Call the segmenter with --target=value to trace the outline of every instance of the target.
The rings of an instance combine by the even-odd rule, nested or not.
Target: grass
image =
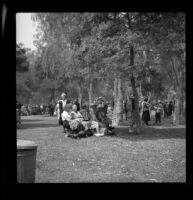
[[[67,182],[185,182],[186,176],[185,170],[186,166],[185,143],[185,126],[175,127],[171,127],[168,120],[165,121],[166,126],[152,126],[144,128],[142,134],[138,135],[134,133],[128,133],[128,127],[124,124],[115,130],[115,136],[96,137],[94,136],[87,138],[79,139],[65,138],[62,127],[57,125],[57,121],[56,117],[40,116],[22,116],[22,128],[17,130],[17,138],[35,141],[38,146],[36,165],[36,182],[44,182],[48,183]]]

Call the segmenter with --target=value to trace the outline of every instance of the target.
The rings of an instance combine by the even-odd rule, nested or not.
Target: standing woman
[[[61,96],[61,100],[59,100],[56,106],[56,110],[58,118],[58,123],[59,125],[63,125],[62,118],[62,114],[64,110],[65,105],[67,104],[66,93],[62,93]]]
[[[148,125],[148,123],[150,120],[150,114],[149,110],[150,104],[148,102],[148,98],[147,97],[145,98],[144,99],[142,103],[142,119],[145,124]]]

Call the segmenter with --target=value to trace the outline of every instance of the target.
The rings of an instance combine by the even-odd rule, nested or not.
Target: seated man
[[[103,99],[101,98],[98,99],[98,104],[96,108],[96,118],[99,123],[100,129],[102,133],[102,134],[107,135],[112,134],[112,129],[114,128],[109,125],[113,123],[111,121],[108,117],[107,119],[107,110],[108,106],[105,104]]]
[[[83,118],[83,121],[90,121],[91,120],[91,116],[90,115],[88,106],[86,105],[87,104],[83,105],[81,110],[80,111],[81,114]]]
[[[82,122],[80,123],[82,123],[84,127],[86,132],[87,132],[88,136],[90,136],[94,134],[99,134],[97,135],[101,134],[99,132],[99,123],[97,122],[95,117],[93,113],[94,112],[92,107],[90,107],[90,110],[87,105],[83,105],[82,109],[80,111],[81,114],[83,118],[82,117]]]

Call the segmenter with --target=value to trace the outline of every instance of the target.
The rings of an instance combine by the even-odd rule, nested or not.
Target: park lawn
[[[152,126],[144,128],[143,133],[139,135],[128,133],[128,127],[121,126],[115,130],[115,135],[111,136],[97,137],[93,136],[88,138],[79,139],[65,138],[62,127],[57,125],[57,121],[56,117],[40,116],[22,116],[22,128],[17,130],[17,138],[20,139],[32,140],[36,142],[38,146],[36,164],[36,182],[44,182],[48,183],[67,182],[185,182],[186,178],[186,146],[185,127],[157,126]]]

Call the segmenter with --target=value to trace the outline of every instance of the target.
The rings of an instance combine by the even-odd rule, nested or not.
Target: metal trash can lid
[[[36,143],[32,141],[25,140],[21,140],[17,139],[17,149],[36,149],[37,147]]]

